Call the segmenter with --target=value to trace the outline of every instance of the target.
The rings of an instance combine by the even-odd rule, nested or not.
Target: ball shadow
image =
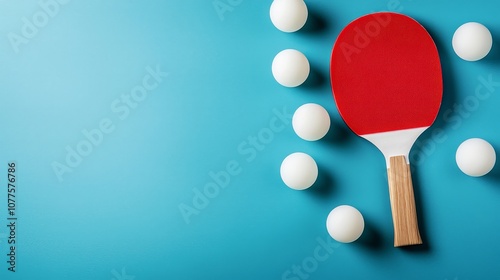
[[[316,8],[316,7],[309,4],[308,7],[308,16],[306,24],[299,30],[299,34],[302,34],[307,35],[320,33],[328,29],[329,25],[333,22],[331,20],[327,20],[327,17],[321,13],[319,8]]]
[[[322,140],[327,143],[330,144],[334,144],[336,145],[349,143],[353,133],[352,132],[345,124],[333,119],[330,119],[331,123],[329,131],[327,133]]]
[[[496,42],[500,42],[500,30],[494,29],[490,29],[490,31],[492,35],[493,40],[493,44],[492,48],[489,53],[486,57],[482,59],[482,63],[483,62],[487,64],[493,64],[497,65],[500,61],[500,46],[494,43]]]
[[[492,171],[491,170],[490,174],[486,175],[489,179],[494,180],[496,182],[500,182],[500,165],[498,164],[496,164]]]
[[[327,78],[315,65],[315,64],[311,63],[310,66],[310,71],[309,75],[307,79],[302,85],[302,87],[306,88],[313,89],[319,88],[325,85]]]
[[[498,161],[499,161],[498,158],[494,168],[486,175],[485,176],[487,180],[491,180],[495,182],[500,182],[500,164]],[[498,155],[499,148],[496,146],[494,146],[495,151],[497,154]]]
[[[334,190],[334,185],[335,185],[333,177],[328,170],[324,167],[319,165],[318,168],[318,177],[316,181],[312,187],[310,188],[308,193],[318,197],[327,198],[331,196]]]
[[[363,233],[359,239],[354,243],[358,245],[359,246],[372,250],[377,250],[377,251],[386,249],[386,245],[379,230],[368,220],[365,219],[365,227]]]

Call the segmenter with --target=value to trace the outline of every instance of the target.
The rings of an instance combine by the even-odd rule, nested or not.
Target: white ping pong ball
[[[278,83],[286,87],[296,87],[304,83],[309,75],[310,70],[310,66],[308,60],[305,55],[298,51],[293,49],[286,49],[277,54],[274,59],[272,65],[272,72],[274,77]]]
[[[462,25],[456,30],[453,36],[452,43],[453,48],[456,54],[461,58],[467,61],[476,61],[481,59],[485,57],[490,51],[492,47],[492,36],[489,30],[483,25],[479,23],[475,22],[470,22]]]
[[[299,152],[291,154],[284,159],[281,165],[280,171],[281,177],[284,183],[289,187],[296,190],[303,190],[308,188],[313,185],[317,178],[318,174],[318,169],[317,165],[315,161],[312,157],[304,153]]]
[[[342,205],[333,209],[329,214],[327,218],[326,224],[327,230],[330,236],[334,239],[339,242],[346,243],[350,243],[357,240],[362,234],[364,230],[365,223],[362,215],[357,209],[351,206],[347,205]]]
[[[308,16],[308,10],[306,5],[303,0],[274,0],[270,8],[270,17],[272,22],[276,28],[284,32],[294,32],[302,28],[305,24],[307,20]]]
[[[496,154],[494,149],[491,144],[484,140],[479,138],[472,138],[463,142],[458,148],[456,154],[456,160],[457,164],[461,171],[470,176],[477,177],[485,175],[490,172],[493,168],[495,164],[496,160]]]
[[[292,126],[296,134],[301,138],[308,141],[315,141],[320,139],[324,137],[327,133],[330,127],[330,118],[328,112],[321,106],[317,104],[312,103],[308,103],[301,106],[296,110],[293,116],[292,121]]]

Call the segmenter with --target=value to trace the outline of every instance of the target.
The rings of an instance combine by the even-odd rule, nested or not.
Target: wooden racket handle
[[[390,158],[390,165],[388,169],[389,190],[392,213],[394,229],[394,247],[422,244],[422,242],[418,227],[418,223],[415,202],[412,182],[410,168],[406,161],[405,156],[395,156]]]

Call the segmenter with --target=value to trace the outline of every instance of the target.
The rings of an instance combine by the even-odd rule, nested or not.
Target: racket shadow
[[[432,25],[428,24],[424,21],[422,23],[426,28],[426,29],[434,40],[440,57],[443,79],[443,96],[440,110],[433,125],[422,134],[419,138],[419,140],[426,140],[430,138],[433,131],[437,128],[445,129],[451,124],[447,120],[444,115],[447,110],[452,109],[457,102],[457,79],[452,66],[452,60],[456,54],[447,52],[449,42],[438,36],[438,32],[434,32]]]
[[[403,251],[427,253],[431,251],[432,244],[427,234],[428,230],[425,223],[427,216],[425,206],[423,203],[421,192],[422,188],[421,188],[419,172],[418,167],[414,167],[410,164],[413,186],[416,208],[417,206],[417,213],[419,230],[423,243],[423,244],[412,246],[406,246],[400,247]]]
[[[447,122],[444,115],[446,111],[452,108],[457,102],[457,81],[452,64],[452,59],[455,59],[455,54],[448,51],[447,44],[450,42],[441,39],[429,24],[422,20],[421,22],[434,40],[439,53],[443,78],[443,97],[440,110],[433,125],[420,136],[417,141],[424,143],[428,141],[432,141],[433,132],[437,129],[442,129],[446,132],[452,128],[448,128],[451,124]],[[420,183],[420,174],[418,166],[410,163],[415,200],[419,225],[419,230],[424,244],[413,246],[407,246],[401,247],[402,251],[427,253],[431,251],[432,245],[432,241],[429,239],[428,230],[425,222],[427,219],[426,209],[422,199],[422,187]],[[419,147],[414,146],[411,153],[423,153]],[[432,155],[425,155],[428,157]]]

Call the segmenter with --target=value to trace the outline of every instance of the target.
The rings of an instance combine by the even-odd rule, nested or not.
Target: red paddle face
[[[334,97],[341,116],[350,128],[359,135],[393,131],[430,126],[434,121],[438,113],[442,98],[442,80],[441,67],[437,49],[432,39],[425,29],[417,22],[411,18],[401,14],[383,12],[367,15],[357,19],[346,26],[339,36],[334,46],[331,59],[331,80]]]

